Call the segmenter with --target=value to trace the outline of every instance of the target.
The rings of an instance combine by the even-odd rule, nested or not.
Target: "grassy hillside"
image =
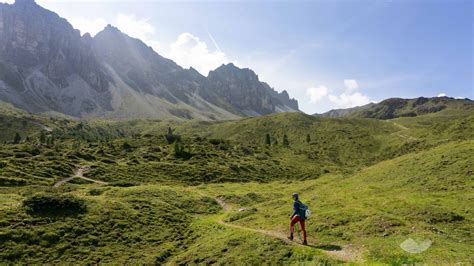
[[[442,145],[431,150],[407,155],[377,164],[349,177],[334,175],[323,176],[319,179],[301,182],[283,182],[262,185],[257,183],[247,184],[210,185],[203,187],[208,193],[221,198],[234,207],[225,219],[239,225],[284,233],[286,233],[292,192],[299,192],[304,202],[311,206],[314,215],[308,222],[309,240],[317,246],[335,245],[348,250],[355,257],[362,256],[367,261],[376,261],[385,263],[444,262],[442,263],[472,262],[474,258],[469,250],[474,243],[472,234],[473,210],[472,206],[474,182],[472,159],[474,152],[474,141],[468,141]],[[419,241],[430,239],[433,243],[432,247],[422,254],[410,254],[403,251],[399,246],[407,237]],[[243,207],[252,210],[242,213],[237,210]]]
[[[474,263],[470,248],[473,244],[472,227],[473,199],[474,115],[470,110],[448,110],[427,115],[386,120],[351,118],[338,119],[313,117],[298,113],[291,113],[223,122],[179,122],[148,120],[126,121],[79,121],[56,117],[28,115],[9,107],[2,111],[0,156],[0,234],[0,263],[101,263],[236,264],[284,264],[353,262],[408,263]],[[310,246],[306,247],[285,240],[291,207],[291,192],[298,192],[314,213],[308,224]],[[413,254],[400,249],[400,244],[409,237],[417,241],[430,240],[433,244],[425,252]],[[19,143],[13,144],[15,133],[22,134]]]
[[[412,117],[445,111],[459,110],[472,111],[474,108],[474,102],[469,99],[458,99],[447,97],[435,97],[431,98],[419,97],[420,98],[411,99],[391,98],[376,104],[370,104],[356,108],[332,110],[318,116],[327,117],[355,117],[364,118],[391,119],[401,117]]]

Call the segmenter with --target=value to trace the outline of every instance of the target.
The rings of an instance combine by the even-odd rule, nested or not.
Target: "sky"
[[[134,38],[139,38],[161,55],[171,59],[183,67],[194,67],[203,75],[223,64],[231,62],[240,67],[248,67],[255,71],[261,80],[267,82],[277,91],[287,90],[290,96],[297,99],[301,110],[307,113],[321,113],[331,109],[358,106],[392,97],[412,98],[422,96],[429,97],[442,96],[474,98],[474,36],[474,1],[468,0],[398,0],[269,1],[155,1],[105,0],[101,1],[83,0],[35,0],[38,4],[59,14],[83,33],[88,32],[94,35],[110,23]]]

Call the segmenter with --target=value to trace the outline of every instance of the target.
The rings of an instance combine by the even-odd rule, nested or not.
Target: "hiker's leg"
[[[294,234],[294,226],[299,220],[299,216],[294,216],[291,221],[290,224],[290,231],[292,237]]]
[[[301,229],[303,233],[304,241],[308,240],[307,239],[307,236],[305,228],[305,221],[301,219],[300,220]]]

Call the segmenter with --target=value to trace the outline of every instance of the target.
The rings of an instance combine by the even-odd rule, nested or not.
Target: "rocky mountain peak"
[[[36,0],[16,0],[14,4],[17,5],[33,5],[37,6],[36,2],[34,1]]]
[[[164,118],[232,119],[241,116],[254,116],[272,113],[298,110],[297,102],[289,99],[289,95],[285,92],[279,94],[267,84],[261,81],[252,69],[238,67],[232,63],[226,64],[209,73],[208,77],[203,76],[193,68],[184,69],[171,60],[161,56],[140,40],[129,36],[110,24],[93,37],[87,33],[82,35],[68,22],[55,13],[41,7],[32,0],[18,0],[12,5],[0,3],[0,99],[32,112],[55,111],[78,117],[100,116],[126,118],[141,118],[145,117]]]
[[[106,24],[108,25],[103,29],[103,32],[116,33],[122,33],[118,28],[110,24]]]

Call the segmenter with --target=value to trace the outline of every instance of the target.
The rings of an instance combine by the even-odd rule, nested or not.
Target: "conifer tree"
[[[44,131],[41,131],[40,136],[40,143],[42,144],[46,143],[46,136]]]
[[[19,144],[21,140],[21,135],[20,137],[19,133],[15,133],[14,139],[13,140],[13,144]]]
[[[285,133],[283,137],[283,142],[282,142],[284,146],[288,147],[289,146],[289,142],[288,137]]]
[[[270,147],[271,143],[271,138],[269,134],[267,132],[265,139],[266,146],[267,145],[269,145]]]

